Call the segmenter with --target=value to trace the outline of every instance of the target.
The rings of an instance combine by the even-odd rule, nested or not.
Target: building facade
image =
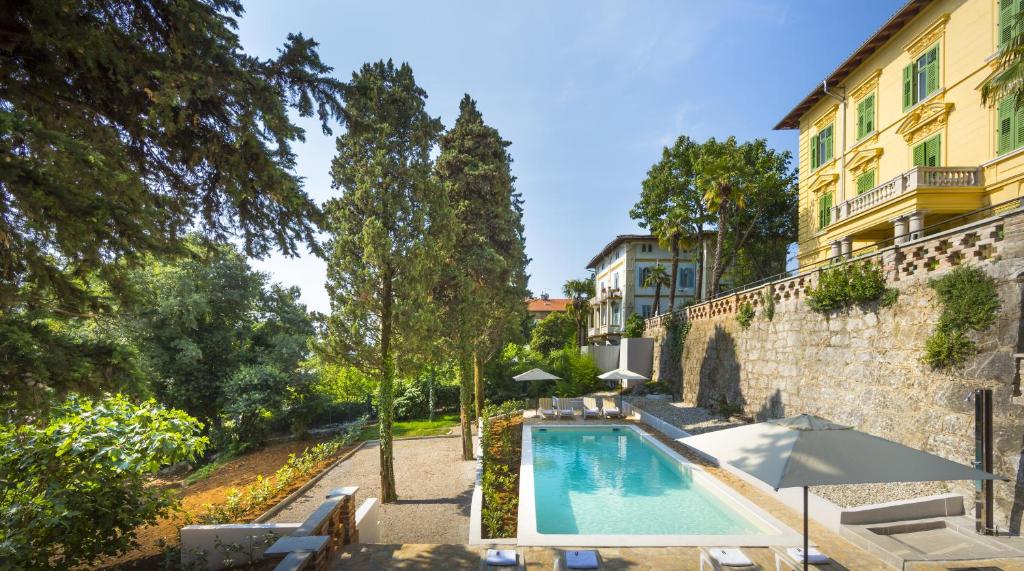
[[[589,320],[589,338],[592,343],[618,343],[625,320],[634,313],[646,318],[669,311],[670,285],[662,286],[659,307],[654,307],[656,288],[644,285],[651,268],[660,264],[667,272],[671,272],[672,254],[660,245],[654,235],[640,235],[619,235],[590,260],[586,268],[594,272],[595,295],[591,300],[591,314]],[[697,293],[696,283],[698,278],[697,257],[695,252],[681,252],[678,265],[677,288],[675,303],[676,309],[693,302]],[[707,291],[708,272],[703,273],[704,286],[703,291]],[[706,250],[711,247],[711,240],[706,240]]]
[[[1015,32],[1014,24],[1021,0],[911,0],[779,122],[775,129],[799,129],[799,225],[798,254],[800,267],[808,267],[885,240],[901,243],[919,238],[923,227],[955,219],[959,215],[1019,197],[1024,176],[1024,110],[1015,109],[1012,100],[982,104],[981,85],[995,74],[1001,49]]]
[[[534,324],[547,317],[552,313],[566,311],[571,303],[571,300],[567,298],[551,298],[548,294],[544,293],[539,298],[532,298],[527,300],[527,310]]]

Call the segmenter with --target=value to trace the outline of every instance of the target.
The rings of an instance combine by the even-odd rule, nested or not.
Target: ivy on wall
[[[770,283],[761,293],[762,308],[763,306],[762,314],[768,321],[772,321],[774,317],[775,311],[774,286]]]
[[[756,311],[753,306],[749,301],[745,301],[740,304],[737,312],[736,319],[742,328],[748,329],[756,315]]]
[[[897,301],[898,291],[894,288],[887,288],[881,266],[870,261],[856,262],[840,262],[823,270],[819,277],[818,285],[809,292],[806,303],[815,312],[826,313],[855,306],[878,302],[881,307],[889,307]]]
[[[1000,305],[995,280],[977,267],[960,266],[944,276],[930,281],[929,285],[936,291],[942,310],[936,329],[926,341],[924,361],[936,369],[964,366],[968,358],[977,352],[976,344],[967,336],[970,331],[983,331],[994,325]]]
[[[667,329],[669,345],[673,362],[678,362],[682,355],[686,338],[690,330],[691,324],[689,321],[680,315],[674,315],[669,321],[667,325]]]

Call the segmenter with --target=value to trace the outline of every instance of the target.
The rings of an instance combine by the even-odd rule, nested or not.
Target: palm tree
[[[595,294],[594,278],[592,276],[584,279],[571,279],[565,282],[562,292],[571,300],[569,311],[575,321],[577,330],[577,341],[576,345],[577,351],[587,343],[587,320],[590,312],[589,301]]]
[[[1020,33],[1023,25],[1024,11],[1016,16],[1016,20],[1009,28],[1008,32],[1010,36],[1007,42],[1003,47],[999,57],[996,72],[982,84],[982,99],[984,104],[992,104],[1010,96],[1014,97],[1014,107],[1019,110],[1024,104],[1024,34]]]
[[[666,270],[660,263],[649,268],[643,283],[644,287],[655,287],[654,314],[657,315],[660,311],[661,288],[675,281],[674,276],[671,280]],[[674,308],[670,303],[670,313]],[[670,295],[670,300],[674,297]]]
[[[718,293],[719,283],[724,272],[725,238],[731,217],[735,212],[743,209],[746,204],[746,190],[744,184],[750,177],[751,168],[745,156],[746,146],[740,147],[733,136],[720,143],[712,138],[702,145],[696,162],[697,184],[703,193],[709,212],[717,216],[716,224],[717,228],[715,254],[711,272],[709,293],[712,297]]]

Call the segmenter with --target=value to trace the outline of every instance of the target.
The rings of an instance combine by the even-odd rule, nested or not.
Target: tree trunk
[[[472,367],[471,360],[468,356],[464,356],[459,360],[460,376],[460,421],[462,436],[461,440],[462,444],[462,460],[473,460],[472,426],[471,425],[473,401],[473,382],[471,368]]]
[[[484,389],[482,382],[480,357],[478,353],[474,350],[472,358],[473,362],[473,378],[475,395],[476,413],[476,418],[480,418],[483,414],[484,404],[485,400]]]
[[[660,281],[655,284],[654,309],[652,315],[658,315],[661,313],[660,308],[661,286]]]
[[[394,402],[394,366],[391,353],[393,292],[390,279],[386,273],[384,281],[384,289],[382,299],[381,324],[381,380],[379,388],[379,428],[380,442],[379,451],[380,457],[381,503],[393,503],[397,501],[393,460],[393,424]]]
[[[669,315],[675,310],[675,298],[677,290],[678,269],[679,261],[679,240],[673,235],[671,249],[672,257],[670,283],[669,302]]]
[[[728,218],[727,212],[729,205],[724,202],[719,206],[718,217],[718,229],[716,237],[716,246],[715,253],[710,280],[710,297],[716,296],[719,292],[719,282],[724,269],[723,264],[725,235]]]
[[[703,300],[704,294],[704,268],[706,260],[705,259],[705,240],[702,227],[698,229],[699,235],[698,242],[698,263],[695,287],[695,302],[699,302]]]
[[[436,371],[432,365],[429,370],[428,383],[428,421],[432,423],[434,419],[435,399],[435,377]]]
[[[582,347],[586,345],[587,337],[587,326],[588,314],[583,313],[584,308],[589,311],[589,307],[585,306],[585,304],[581,302],[574,302],[574,317],[576,321],[577,329],[577,345],[576,350],[578,354]]]

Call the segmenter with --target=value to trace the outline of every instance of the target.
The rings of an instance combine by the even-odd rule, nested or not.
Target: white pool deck
[[[719,546],[723,545],[746,547],[794,546],[802,544],[801,536],[757,505],[720,482],[700,466],[689,461],[639,427],[631,424],[599,424],[600,428],[617,428],[635,431],[638,436],[685,469],[692,472],[695,482],[714,494],[716,498],[742,515],[763,532],[755,534],[733,535],[682,534],[666,535],[544,534],[537,531],[532,435],[534,429],[562,430],[581,429],[587,425],[555,423],[528,424],[523,427],[518,520],[518,544],[522,546],[560,546],[569,545],[587,547],[629,546],[642,547],[699,546]],[[642,518],[645,514],[637,513],[635,517]]]

